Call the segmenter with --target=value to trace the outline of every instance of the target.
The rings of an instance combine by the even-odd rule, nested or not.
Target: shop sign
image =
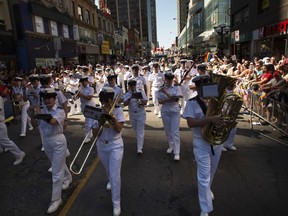
[[[109,41],[103,41],[102,44],[101,48],[102,54],[110,54],[110,50]]]
[[[235,32],[235,42],[239,42],[240,40],[240,32],[241,31],[237,30]]]
[[[266,37],[269,36],[278,35],[287,34],[287,30],[288,20],[286,20],[284,21],[273,25],[267,26],[264,27],[264,35],[262,36]],[[260,29],[259,31],[259,38],[260,36]]]

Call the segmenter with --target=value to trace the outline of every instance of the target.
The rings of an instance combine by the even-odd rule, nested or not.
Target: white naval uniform
[[[124,98],[124,102],[128,100],[130,100],[128,107],[129,112],[129,116],[130,122],[132,126],[136,133],[137,143],[137,150],[142,150],[143,148],[144,141],[145,129],[146,115],[145,106],[139,106],[139,102],[138,99],[133,98],[131,99],[130,98],[132,97],[132,91],[128,91],[125,95]],[[144,91],[143,90],[139,90],[135,92],[141,92],[143,99],[147,101],[148,99]]]
[[[164,79],[164,74],[162,72],[158,71],[158,73],[153,72],[153,73],[149,75],[148,80],[150,83],[151,81],[151,89],[152,101],[154,105],[154,114],[159,114],[160,108],[158,101],[157,94],[157,93],[162,86],[163,86],[165,78]]]
[[[21,134],[26,135],[27,127],[27,122],[29,126],[29,128],[33,128],[31,123],[31,119],[28,115],[27,111],[30,105],[30,104],[29,100],[25,101],[23,99],[23,89],[24,88],[16,86],[18,87],[13,87],[13,93],[17,95],[21,96],[21,101],[20,99],[19,104],[21,108]]]
[[[113,128],[107,128],[103,127],[102,133],[100,135],[96,143],[98,155],[106,171],[107,176],[109,181],[111,185],[112,203],[114,208],[120,207],[121,198],[120,194],[121,192],[121,167],[124,149],[123,144],[123,140],[121,134],[116,132]],[[118,122],[125,122],[124,114],[121,107],[115,107],[113,114]],[[95,121],[94,128],[98,128],[98,121]]]
[[[176,154],[180,154],[180,137],[179,133],[180,121],[180,107],[179,102],[173,101],[175,102],[167,102],[163,104],[161,108],[162,120],[164,127],[169,147],[173,149],[173,152],[176,156]],[[166,86],[164,87],[168,93],[172,96],[180,96],[182,95],[181,90],[179,86],[173,86],[173,85],[169,87]],[[167,99],[167,95],[166,95],[162,92],[159,91],[157,96],[159,100],[162,100]]]
[[[68,100],[70,108],[69,114],[73,115],[80,112],[81,111],[80,106],[80,99],[78,98],[72,102],[72,101],[70,103],[70,100],[74,100],[73,99],[73,94],[74,96],[79,89],[79,79],[74,78],[70,78],[69,83],[68,87],[67,85],[67,90],[65,91],[68,91],[72,93],[72,99]]]
[[[52,171],[52,180],[53,184],[51,201],[57,200],[61,198],[62,190],[62,186],[64,181],[72,181],[72,177],[70,172],[65,162],[66,158],[67,144],[66,138],[63,133],[63,128],[65,117],[65,111],[61,108],[57,108],[56,103],[50,111],[45,108],[41,108],[41,113],[46,114],[51,114],[53,118],[58,121],[58,125],[52,125],[43,120],[38,120],[39,127],[40,127],[43,134],[43,145],[45,149],[46,154],[51,163]]]
[[[214,175],[217,169],[218,164],[221,156],[223,145],[213,145],[214,152],[214,156],[212,153],[211,146],[207,141],[205,141],[202,135],[202,127],[192,127],[191,129],[193,138],[193,150],[196,162],[197,162],[197,168],[198,190],[198,195],[200,207],[202,211],[208,213],[212,211],[213,209],[212,196],[211,187],[213,180]],[[200,106],[196,100],[188,100],[182,116],[184,119],[191,118],[197,119],[201,119],[206,118]]]
[[[181,88],[182,96],[184,97],[180,98],[181,108],[181,112],[182,114],[184,110],[187,102],[190,96],[190,90],[189,86],[190,80],[184,80],[181,84]],[[181,79],[183,79],[186,72],[186,70],[182,68],[179,68],[175,70],[174,75],[178,77],[177,78],[179,81],[180,83]],[[191,70],[186,76],[187,77],[191,76],[192,74]]]
[[[88,138],[90,138],[92,137],[92,133],[91,128],[93,124],[94,120],[94,119],[89,118],[85,117],[85,138],[88,133],[89,133]],[[81,106],[81,110],[83,114],[84,113],[84,109],[86,105],[92,106],[95,107],[96,105],[93,99],[93,98],[90,100],[88,100],[82,97],[80,97]],[[93,96],[94,94],[94,90],[93,88],[89,86],[89,83],[87,86],[82,88],[80,92],[84,95],[89,96]]]
[[[128,82],[132,79],[136,81],[136,89],[141,90],[145,91],[144,90],[144,89],[145,84],[147,88],[146,82],[147,82],[144,76],[139,75],[136,77],[133,76],[128,79]]]
[[[0,148],[4,148],[4,149],[9,151],[14,155],[15,159],[19,158],[21,156],[21,152],[22,152],[18,147],[13,141],[9,139],[6,125],[4,122],[5,118],[4,107],[4,101],[2,97],[0,95]]]

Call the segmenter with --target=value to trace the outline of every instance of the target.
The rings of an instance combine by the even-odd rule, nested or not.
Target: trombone
[[[84,146],[85,142],[89,135],[89,133],[88,132],[84,139],[72,161],[69,168],[72,173],[78,175],[82,172],[84,166],[94,146],[102,132],[103,129],[107,124],[111,125],[109,122],[109,120],[104,117],[108,115],[111,116],[114,110],[116,105],[117,105],[121,95],[119,92],[114,99],[111,106],[110,111],[109,109],[108,114],[102,114],[100,118],[99,124],[99,128],[95,137],[95,138],[92,143],[87,154],[78,171],[73,169],[73,166],[81,151],[83,146]],[[94,124],[93,124],[90,129],[91,130]],[[101,121],[102,120],[104,121]],[[108,123],[107,122],[108,120]]]

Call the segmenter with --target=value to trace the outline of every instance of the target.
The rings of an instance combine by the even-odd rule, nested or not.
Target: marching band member
[[[136,87],[136,89],[141,90],[142,90],[146,93],[147,93],[147,89],[146,80],[144,77],[144,76],[139,74],[140,68],[140,66],[136,64],[135,64],[131,66],[132,74],[132,75],[128,80],[129,83],[129,79],[132,79],[136,81],[137,82]]]
[[[121,213],[121,198],[120,194],[121,190],[121,167],[124,149],[123,144],[121,133],[122,128],[125,121],[123,111],[121,107],[115,107],[110,118],[110,126],[105,125],[104,122],[100,122],[96,121],[95,125],[93,127],[93,135],[95,136],[99,135],[96,143],[98,155],[106,171],[108,178],[108,183],[106,189],[111,191],[112,196],[113,212],[113,216],[119,216]],[[109,87],[104,87],[100,93],[99,96],[100,101],[103,106],[103,113],[107,114],[111,112],[113,99],[115,94],[113,88]],[[99,131],[101,126],[102,130]]]
[[[196,84],[198,95],[187,102],[185,109],[182,115],[183,118],[186,119],[188,127],[192,129],[191,130],[193,135],[193,150],[197,166],[198,195],[201,212],[200,216],[208,216],[208,213],[213,210],[213,205],[212,200],[215,198],[211,190],[213,179],[215,173],[221,156],[223,145],[212,145],[205,140],[202,134],[202,128],[207,124],[212,123],[222,125],[223,121],[222,117],[216,116],[212,116],[206,117],[205,114],[207,107],[208,102],[207,99],[202,98],[198,91],[201,86],[201,83],[209,82],[210,77],[206,75],[202,75],[194,77],[192,81]]]
[[[159,104],[162,104],[161,111],[162,116],[162,120],[164,127],[169,147],[167,150],[168,155],[173,152],[175,161],[180,161],[180,137],[179,133],[180,123],[180,109],[179,100],[182,96],[181,90],[179,86],[174,86],[173,83],[174,76],[172,71],[165,73],[165,84],[163,88],[158,92],[158,98]]]
[[[29,116],[28,115],[27,111],[30,105],[30,103],[26,96],[26,85],[24,89],[22,86],[22,78],[20,77],[15,77],[14,82],[15,82],[15,86],[13,88],[13,94],[15,102],[15,103],[19,103],[21,110],[21,130],[20,137],[24,137],[26,136],[27,122],[29,126],[29,130],[33,130],[33,126],[31,124],[31,120]]]
[[[124,77],[123,75],[124,84],[125,94],[128,90],[128,80],[131,75],[130,68],[128,65],[125,65],[124,68]]]
[[[175,77],[176,84],[180,85],[181,91],[183,96],[180,100],[181,106],[181,113],[183,113],[186,104],[190,96],[190,91],[189,84],[192,77],[191,71],[188,71],[192,65],[193,61],[191,60],[187,60],[183,59],[179,61],[181,65],[180,68],[176,69],[174,73]]]
[[[84,113],[85,106],[87,105],[95,107],[96,105],[93,99],[94,91],[94,90],[89,84],[88,77],[84,77],[84,76],[80,79],[79,83],[80,82],[82,86],[82,88],[78,94],[79,99],[80,97],[81,107],[82,113]],[[85,139],[85,143],[87,143],[91,141],[92,133],[91,128],[93,124],[94,120],[90,118],[85,117],[85,137],[89,134],[87,138]]]
[[[2,152],[4,147],[5,151],[10,151],[14,156],[16,160],[15,160],[13,164],[16,165],[21,164],[25,156],[25,153],[19,149],[17,145],[11,140],[9,139],[6,125],[4,121],[5,120],[4,101],[2,97],[6,97],[7,94],[8,96],[8,88],[5,86],[0,86],[0,150],[1,148]]]
[[[69,111],[68,106],[68,101],[67,99],[62,92],[56,89],[55,88],[56,95],[57,93],[56,102],[57,106],[63,108],[63,109],[65,113],[65,115],[64,130],[67,126],[67,116]],[[39,77],[40,82],[42,86],[42,88],[49,88],[54,87],[51,84],[52,81],[51,76],[50,74],[41,74]]]
[[[29,110],[31,111],[30,115],[32,119],[32,124],[40,127],[43,133],[43,143],[45,150],[45,152],[52,165],[52,180],[53,184],[51,202],[48,208],[47,213],[53,213],[58,209],[62,202],[61,195],[63,190],[67,190],[72,181],[72,176],[66,164],[65,159],[66,161],[67,143],[66,138],[63,133],[63,130],[65,118],[65,111],[61,108],[57,107],[56,102],[57,93],[54,88],[44,88],[40,94],[43,100],[44,105],[41,110],[39,105],[36,109],[36,114],[51,114],[51,118],[44,120],[40,118],[37,122],[34,116],[34,110]]]
[[[73,97],[76,95],[79,90],[79,80],[78,78],[73,76],[73,73],[70,73],[69,75],[69,79],[66,90],[68,92],[72,95],[72,97],[69,101],[70,108],[69,115],[72,115],[77,114],[81,112],[80,105],[80,100],[81,99]]]
[[[142,89],[137,89],[137,81],[132,79],[131,78],[128,82],[128,86],[129,90],[125,95],[124,100],[124,106],[128,106],[129,114],[129,118],[133,129],[135,130],[137,139],[137,151],[138,155],[143,153],[143,149],[145,130],[146,115],[145,106],[148,100],[148,99],[145,93]],[[135,93],[140,93],[140,98],[136,97]]]
[[[118,66],[115,70],[116,75],[117,73],[117,83],[123,90],[124,86],[124,68],[123,64],[122,64],[119,62],[117,62],[117,66]]]
[[[96,92],[98,96],[103,87],[105,82],[107,81],[107,77],[104,74],[102,68],[100,68],[96,70],[95,78],[96,86]]]
[[[118,105],[120,106],[124,99],[124,95],[123,91],[121,87],[117,85],[117,76],[114,72],[110,72],[107,76],[108,84],[104,85],[110,87],[114,89],[115,96],[119,94],[121,95]]]
[[[157,93],[163,85],[164,83],[164,75],[159,69],[159,65],[156,61],[156,63],[153,63],[153,70],[152,74],[149,75],[148,80],[150,83],[151,88],[152,100],[154,107],[154,113],[156,116],[157,114],[160,119],[161,115],[161,114],[159,105],[157,95]]]

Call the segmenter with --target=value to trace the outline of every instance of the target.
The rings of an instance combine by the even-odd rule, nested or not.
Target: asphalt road
[[[185,120],[181,120],[181,159],[178,163],[174,161],[172,155],[166,155],[167,144],[161,120],[151,112],[152,108],[147,109],[147,117],[143,155],[139,156],[136,153],[136,143],[134,132],[129,124],[128,113],[126,112],[127,121],[123,129],[124,149],[124,155],[122,167],[122,199],[121,203],[123,216],[192,216],[200,214],[197,191],[196,166],[193,153],[191,131],[187,128]],[[214,211],[208,215],[215,216],[269,216],[273,215],[286,216],[288,211],[287,199],[288,189],[288,148],[251,130],[247,115],[240,115],[235,144],[237,151],[223,152],[220,162],[212,187],[215,196],[214,205]],[[20,128],[19,122],[12,122],[8,127],[10,138],[26,153],[26,157],[22,164],[13,167],[14,158],[11,153],[5,152],[0,155],[0,216],[48,215],[46,213],[51,195],[51,174],[47,171],[50,166],[49,162],[44,153],[40,151],[40,139],[37,129],[27,132],[27,137],[19,138]],[[112,215],[111,195],[106,190],[107,179],[103,167],[97,158],[96,148],[94,148],[83,171],[80,175],[73,175],[73,182],[69,189],[62,194],[63,203],[60,210],[51,215],[88,216],[92,215],[101,216]],[[69,165],[83,139],[83,117],[79,115],[69,117],[69,126],[65,132],[71,154],[66,160]],[[254,126],[263,133],[275,138],[279,137],[279,133],[268,126]],[[288,140],[281,141],[285,143],[288,145]]]

